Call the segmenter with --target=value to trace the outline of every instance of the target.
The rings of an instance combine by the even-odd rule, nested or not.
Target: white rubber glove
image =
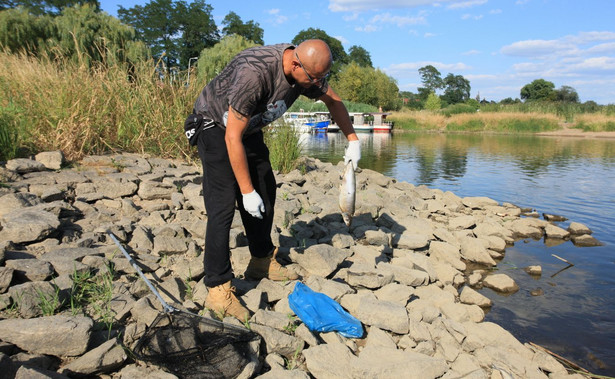
[[[243,203],[244,209],[254,217],[261,219],[263,218],[262,214],[264,214],[265,210],[265,206],[262,199],[258,193],[254,190],[247,194],[242,194],[243,199]]]
[[[348,145],[345,151],[344,160],[344,164],[347,165],[349,161],[352,161],[354,169],[355,171],[358,167],[358,163],[361,157],[361,144],[359,140],[355,140],[353,141],[349,141]]]

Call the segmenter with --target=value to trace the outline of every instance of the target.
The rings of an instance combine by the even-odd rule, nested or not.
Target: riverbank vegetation
[[[182,125],[199,92],[239,51],[262,43],[263,29],[252,21],[243,22],[233,11],[225,17],[221,27],[216,26],[212,16],[212,6],[202,1],[189,4],[183,0],[153,2],[127,9],[120,6],[119,19],[100,11],[96,3],[54,5],[46,2],[26,2],[18,0],[9,7],[0,4],[0,79],[0,161],[26,156],[45,150],[62,150],[70,161],[86,155],[117,151],[145,153],[164,157],[196,159],[196,151],[189,147],[183,135]],[[456,132],[517,132],[528,133],[554,130],[564,125],[586,131],[615,131],[615,105],[602,106],[590,101],[580,103],[574,89],[566,86],[556,89],[552,83],[539,79],[522,88],[521,99],[505,99],[498,103],[470,97],[470,82],[462,76],[450,73],[443,78],[436,68],[428,65],[419,69],[423,83],[417,94],[400,91],[395,80],[373,66],[369,52],[359,46],[352,46],[347,54],[341,43],[322,30],[310,28],[299,32],[291,42],[295,45],[309,38],[321,38],[329,44],[335,61],[329,81],[351,112],[394,112],[387,120],[394,121],[396,130]],[[268,138],[273,155],[287,155],[290,162],[299,150],[297,137],[289,134]],[[291,107],[291,111],[327,111],[323,103],[301,98]],[[288,170],[288,163],[279,157],[274,159],[276,168]],[[168,14],[165,18],[156,18],[155,14]]]

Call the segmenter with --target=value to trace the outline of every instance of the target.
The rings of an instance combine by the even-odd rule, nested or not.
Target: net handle
[[[179,310],[171,306],[162,298],[160,294],[155,288],[152,284],[145,276],[136,262],[129,254],[124,248],[111,231],[108,230],[107,232],[110,237],[130,263],[140,276],[145,282],[149,288],[157,298],[162,305],[165,313],[178,311]]]

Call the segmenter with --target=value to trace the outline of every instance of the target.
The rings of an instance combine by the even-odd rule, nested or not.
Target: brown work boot
[[[213,311],[222,318],[228,315],[232,316],[243,322],[249,319],[250,315],[249,310],[242,305],[234,294],[236,289],[235,287],[231,286],[231,280],[215,287],[208,287],[208,294],[205,303],[205,307]]]
[[[275,258],[278,251],[277,246],[271,255],[261,258],[253,257],[252,256],[245,273],[245,277],[250,280],[259,280],[265,278],[276,281],[293,280],[298,278],[297,274],[280,265]]]

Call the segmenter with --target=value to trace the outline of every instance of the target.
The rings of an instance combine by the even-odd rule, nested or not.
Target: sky
[[[499,101],[505,98],[520,98],[520,88],[536,79],[544,79],[554,83],[556,89],[565,86],[574,87],[582,102],[593,100],[600,104],[615,104],[615,0],[607,0],[339,0],[272,1],[268,0],[206,0],[213,8],[212,14],[217,25],[221,28],[224,17],[232,10],[245,22],[253,19],[264,31],[265,44],[289,42],[302,30],[317,28],[340,40],[346,51],[353,45],[361,46],[369,52],[374,66],[396,80],[400,90],[416,92],[421,83],[418,69],[431,64],[438,69],[443,78],[450,73],[462,76],[470,81],[472,98]],[[147,4],[150,0],[101,0],[102,10],[116,17],[119,4],[126,8]]]

